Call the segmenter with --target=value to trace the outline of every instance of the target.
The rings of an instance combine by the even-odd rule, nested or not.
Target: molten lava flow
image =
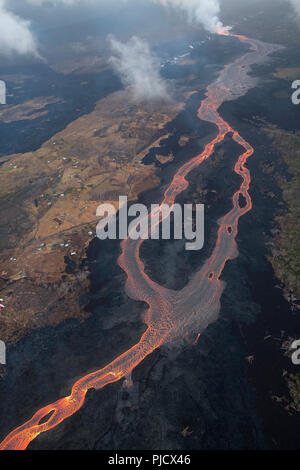
[[[223,102],[240,96],[247,91],[247,86],[241,89],[241,84],[248,81],[247,71],[250,65],[274,50],[276,47],[238,35],[236,37],[252,46],[252,50],[224,68],[218,79],[207,88],[206,97],[202,103],[198,112],[198,118],[215,124],[219,130],[217,136],[205,146],[204,151],[183,165],[176,173],[165,193],[162,203],[173,205],[177,196],[188,187],[186,176],[212,154],[216,145],[223,141],[227,133],[232,133],[233,140],[243,147],[244,151],[238,159],[234,169],[237,174],[241,176],[242,182],[240,188],[233,196],[233,208],[220,220],[216,245],[211,256],[181,291],[175,291],[162,287],[150,279],[145,272],[143,263],[139,254],[142,241],[136,241],[129,238],[121,243],[122,252],[118,264],[127,274],[126,291],[134,299],[145,301],[149,307],[144,319],[148,327],[138,343],[118,357],[102,369],[85,376],[75,383],[69,396],[61,399],[37,411],[31,419],[11,432],[0,445],[0,449],[26,449],[29,443],[41,433],[53,428],[76,412],[82,406],[88,389],[100,389],[109,384],[129,376],[134,368],[147,356],[161,345],[178,341],[187,335],[194,334],[197,342],[201,333],[209,324],[217,319],[220,307],[220,300],[224,287],[220,277],[226,262],[238,255],[235,239],[238,231],[238,219],[252,208],[252,202],[248,191],[251,180],[249,171],[245,166],[247,160],[255,150],[228,123],[224,121],[217,111]],[[241,194],[247,203],[241,208],[239,204]]]

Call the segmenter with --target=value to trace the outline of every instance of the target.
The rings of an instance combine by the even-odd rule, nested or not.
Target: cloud
[[[218,0],[153,0],[165,6],[173,7],[182,10],[187,16],[189,21],[193,22],[197,22],[201,24],[209,31],[213,33],[226,33],[230,28],[223,25],[219,18],[220,10],[220,5]]]
[[[295,11],[298,17],[299,20],[300,18],[300,0],[289,0]]]
[[[135,99],[149,100],[164,99],[168,99],[168,94],[166,84],[160,75],[160,64],[158,60],[152,53],[149,44],[137,37],[133,37],[126,43],[120,42],[113,37],[110,37],[110,44],[113,56],[109,59],[114,68],[120,76],[122,81],[125,86],[131,86]]]
[[[82,3],[82,0],[27,0],[27,3],[38,6],[41,6],[45,4],[48,5],[52,5],[56,6],[62,4],[69,5],[73,5],[77,3]],[[89,0],[85,0],[87,1]]]
[[[7,56],[13,53],[16,53],[26,55],[32,55],[39,57],[36,40],[30,29],[30,22],[23,19],[12,13],[7,10],[4,0],[0,0],[0,53]]]
[[[38,56],[38,49],[36,40],[32,32],[30,22],[18,16],[14,13],[18,7],[16,2],[11,2],[15,9],[9,8],[7,0],[0,0],[0,54],[8,55],[15,53]],[[172,7],[185,13],[189,21],[195,21],[203,24],[206,29],[212,32],[223,32],[227,30],[219,19],[220,7],[219,0],[148,0],[166,7]],[[130,0],[114,0],[114,2],[106,0],[26,0],[26,4],[37,8],[67,6],[71,8],[81,4],[84,9],[88,5],[100,6],[109,3],[128,3],[128,8],[130,8]],[[299,3],[295,0],[290,0],[294,3]]]

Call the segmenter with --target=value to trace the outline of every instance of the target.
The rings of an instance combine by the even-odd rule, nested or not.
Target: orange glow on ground
[[[118,261],[120,266],[127,273],[126,291],[133,299],[145,301],[150,306],[144,318],[147,329],[137,344],[115,359],[104,368],[83,377],[74,384],[70,395],[37,411],[32,418],[9,434],[0,445],[0,449],[9,449],[24,450],[36,436],[53,428],[80,409],[89,389],[100,389],[123,378],[127,378],[127,385],[131,383],[130,373],[147,356],[164,344],[178,343],[188,334],[195,334],[197,342],[201,333],[209,324],[217,319],[220,307],[220,299],[225,286],[220,277],[227,261],[238,255],[236,240],[239,218],[252,209],[252,202],[248,191],[251,181],[250,171],[245,167],[248,158],[254,153],[254,149],[219,115],[218,110],[222,103],[231,97],[230,85],[238,82],[239,77],[235,78],[236,74],[242,73],[242,68],[249,63],[253,63],[258,59],[269,53],[270,49],[258,41],[242,36],[225,33],[248,43],[254,49],[223,69],[218,80],[207,87],[206,96],[198,112],[199,119],[215,124],[218,130],[217,136],[205,146],[204,151],[179,168],[164,195],[163,203],[172,205],[179,194],[188,187],[186,176],[213,153],[216,145],[222,142],[228,133],[232,133],[232,138],[244,149],[233,170],[242,178],[241,186],[232,198],[233,207],[219,222],[217,241],[212,254],[202,267],[182,290],[177,292],[163,287],[151,280],[144,271],[144,266],[139,254],[142,241],[135,241],[128,238],[121,243],[122,252]],[[242,209],[239,204],[240,193],[247,203]]]

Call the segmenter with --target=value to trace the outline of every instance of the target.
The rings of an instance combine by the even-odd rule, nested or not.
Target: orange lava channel
[[[180,167],[166,191],[162,203],[173,205],[178,194],[185,190],[188,185],[186,177],[191,171],[212,155],[216,145],[223,141],[227,134],[232,133],[233,140],[243,147],[244,151],[236,163],[234,170],[242,179],[241,186],[232,198],[233,208],[220,220],[216,245],[211,255],[204,265],[181,291],[175,291],[162,287],[150,279],[145,272],[143,263],[139,254],[142,241],[135,241],[129,238],[121,243],[122,252],[118,261],[120,266],[127,273],[126,292],[134,299],[145,301],[149,306],[144,319],[147,329],[138,343],[118,357],[102,369],[84,376],[74,384],[70,395],[42,408],[28,421],[11,432],[0,444],[0,449],[23,450],[40,434],[53,428],[80,409],[83,404],[88,389],[101,389],[108,384],[130,376],[133,369],[147,356],[163,344],[179,343],[186,335],[193,335],[197,342],[200,334],[209,324],[217,319],[220,307],[220,299],[225,286],[220,277],[227,260],[232,259],[238,255],[235,239],[238,231],[238,222],[240,217],[250,211],[252,204],[248,190],[251,181],[250,172],[245,166],[247,160],[255,150],[228,123],[224,121],[217,111],[223,102],[230,98],[231,75],[233,78],[233,87],[240,78],[235,75],[243,72],[245,65],[249,65],[271,51],[258,41],[249,39],[244,36],[235,36],[251,45],[252,50],[223,69],[218,80],[207,87],[206,97],[203,101],[198,112],[198,118],[216,124],[218,131],[217,136],[205,146],[204,151]],[[241,194],[246,202],[241,208],[239,202]]]

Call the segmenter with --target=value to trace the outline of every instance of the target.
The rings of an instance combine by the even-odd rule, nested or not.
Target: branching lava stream
[[[135,241],[128,238],[121,243],[122,252],[118,264],[127,273],[126,290],[131,298],[146,302],[149,307],[144,319],[147,329],[137,344],[115,359],[104,368],[83,377],[74,384],[70,395],[37,411],[31,419],[11,432],[0,445],[0,449],[12,449],[21,450],[26,449],[30,442],[41,433],[53,428],[80,409],[83,404],[88,389],[100,389],[109,384],[129,376],[134,368],[147,356],[156,349],[164,344],[180,341],[186,334],[195,334],[196,338],[211,323],[217,319],[220,308],[220,299],[225,286],[220,277],[226,262],[238,256],[236,241],[239,218],[252,209],[252,202],[248,191],[251,180],[250,173],[245,166],[247,159],[254,153],[254,149],[219,115],[218,110],[222,103],[244,95],[253,84],[253,80],[247,73],[251,65],[260,61],[279,47],[229,33],[225,35],[235,37],[249,45],[251,50],[224,68],[215,82],[208,86],[206,94],[198,112],[199,119],[216,124],[218,131],[217,136],[207,144],[203,152],[193,158],[178,169],[165,193],[163,202],[172,206],[178,195],[188,187],[186,176],[212,154],[216,145],[223,141],[227,134],[232,133],[232,139],[244,149],[233,170],[242,178],[241,186],[232,198],[233,208],[220,220],[216,245],[211,255],[200,270],[196,272],[187,285],[180,291],[175,291],[162,287],[150,279],[146,274],[139,254],[142,241]],[[247,203],[240,208],[239,202],[241,194]]]

